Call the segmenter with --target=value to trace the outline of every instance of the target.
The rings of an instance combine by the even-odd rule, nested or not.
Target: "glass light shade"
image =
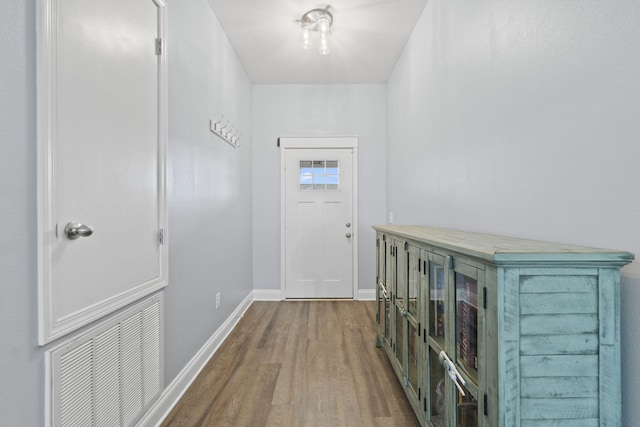
[[[318,19],[318,31],[320,32],[321,36],[327,34],[330,24],[329,18],[327,16],[323,16]]]
[[[302,38],[301,47],[304,49],[308,49],[311,47],[310,34],[308,23],[303,23],[302,26]]]
[[[326,36],[322,36],[320,39],[320,44],[319,53],[323,55],[325,55],[329,54],[330,51],[328,43],[328,40]]]

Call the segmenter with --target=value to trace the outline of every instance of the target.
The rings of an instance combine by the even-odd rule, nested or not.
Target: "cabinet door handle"
[[[444,351],[441,351],[439,355],[439,359],[442,364],[450,377],[458,389],[462,396],[466,395],[464,391],[460,385],[458,381],[460,381],[463,385],[466,384],[465,380],[460,375],[456,368],[454,363],[452,362]]]

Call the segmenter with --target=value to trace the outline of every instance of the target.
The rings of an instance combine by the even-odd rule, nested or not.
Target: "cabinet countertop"
[[[373,225],[375,230],[438,247],[441,247],[471,256],[490,261],[499,265],[514,263],[552,261],[559,263],[566,262],[584,262],[620,266],[625,265],[633,261],[635,255],[626,251],[596,248],[526,239],[440,228],[412,225]]]

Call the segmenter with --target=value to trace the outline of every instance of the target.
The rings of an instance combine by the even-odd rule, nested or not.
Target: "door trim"
[[[286,235],[285,231],[286,213],[286,202],[285,198],[286,190],[286,176],[285,169],[287,149],[309,149],[326,148],[349,149],[353,149],[353,159],[352,172],[353,176],[352,185],[352,199],[353,229],[356,234],[356,239],[353,240],[352,249],[352,262],[353,266],[352,277],[352,293],[354,301],[358,299],[358,252],[359,232],[358,228],[357,189],[357,182],[358,172],[357,165],[359,140],[357,136],[352,136],[348,137],[279,137],[281,173],[281,252],[280,256],[281,260],[280,288],[281,300],[286,300],[285,282],[286,274]]]
[[[113,296],[71,315],[59,318],[55,314],[55,296],[52,291],[54,262],[54,245],[57,239],[57,219],[56,123],[56,72],[57,49],[56,40],[57,20],[57,0],[36,0],[36,19],[37,37],[36,41],[37,81],[37,257],[38,295],[38,344],[43,345],[123,307],[166,286],[168,282],[168,232],[166,185],[166,171],[168,124],[168,92],[166,42],[167,9],[165,0],[151,0],[157,7],[158,36],[162,44],[162,52],[158,56],[158,181],[159,227],[164,230],[160,249],[160,273],[157,279],[140,285],[128,292]]]

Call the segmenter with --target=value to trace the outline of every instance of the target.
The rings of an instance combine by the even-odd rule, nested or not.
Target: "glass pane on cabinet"
[[[396,254],[396,261],[398,268],[397,268],[395,284],[396,284],[396,290],[395,288],[396,295],[395,299],[396,303],[400,303],[404,308],[405,303],[404,299],[406,294],[406,288],[407,286],[405,274],[406,270],[404,271],[402,270],[401,263],[398,263],[398,253],[401,249],[396,246],[394,250]]]
[[[456,390],[457,398],[456,402],[457,408],[457,420],[456,425],[459,427],[478,427],[478,402],[464,386],[460,386],[465,390],[465,396],[462,395],[459,390]]]
[[[444,269],[443,265],[433,262],[429,262],[429,281],[430,327],[430,335],[436,339],[444,349],[445,325],[445,308]]]
[[[387,283],[384,283],[385,277],[384,273],[385,265],[385,251],[384,242],[381,237],[377,239],[376,262],[376,278],[378,283],[384,286]]]
[[[384,282],[387,287],[387,291],[391,292],[391,288],[394,263],[395,259],[392,255],[393,246],[391,242],[384,241],[385,253],[385,268],[384,270],[385,274],[385,278]]]
[[[440,362],[438,354],[432,349],[430,349],[429,354],[429,419],[435,427],[445,427],[445,375],[444,368]]]
[[[478,317],[477,308],[477,280],[460,273],[455,273],[456,291],[456,353],[458,363],[471,375],[477,379],[477,321]]]
[[[420,260],[417,254],[417,250],[409,250],[408,273],[408,312],[415,318],[417,317],[418,301],[418,294],[420,275],[418,269]]]
[[[387,339],[387,342],[389,342],[390,334],[391,330],[390,329],[391,304],[390,294],[386,292],[384,298],[385,298],[384,319],[384,334]]]
[[[405,319],[402,315],[401,310],[396,308],[396,317],[395,322],[396,326],[396,330],[395,339],[396,337],[395,352],[396,356],[402,365],[404,364],[403,356],[404,346],[404,332],[403,334]]]
[[[411,388],[417,393],[418,387],[418,365],[419,361],[418,348],[418,336],[416,327],[409,322],[408,323],[408,365],[407,369],[408,373],[408,381]]]
[[[378,326],[384,331],[385,308],[384,293],[384,289],[380,284],[378,288],[377,315],[378,319]]]

